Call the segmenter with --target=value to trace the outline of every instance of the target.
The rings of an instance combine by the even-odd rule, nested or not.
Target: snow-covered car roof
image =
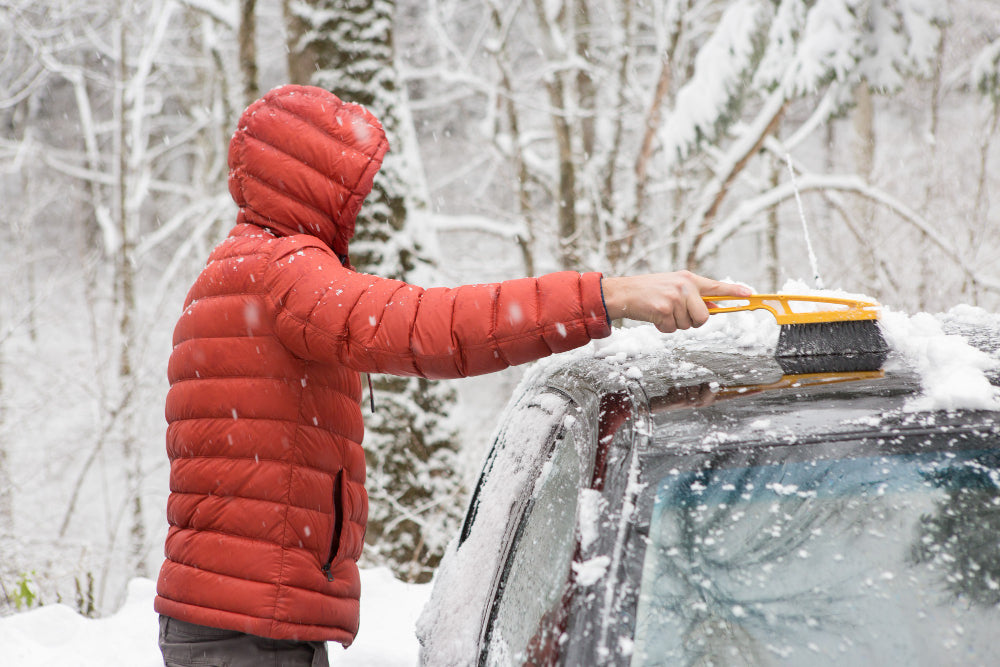
[[[505,412],[460,537],[453,542],[437,574],[432,597],[417,626],[426,665],[474,665],[487,658],[481,650],[488,642],[498,643],[496,600],[508,586],[535,586],[542,596],[546,581],[512,583],[510,573],[519,566],[509,551],[511,543],[525,538],[522,518],[541,502],[554,470],[579,469],[579,493],[572,501],[572,584],[585,593],[565,608],[602,607],[604,615],[584,621],[559,618],[562,635],[548,641],[568,643],[569,626],[586,628],[587,643],[579,639],[559,648],[564,659],[626,661],[632,655],[631,634],[616,630],[622,608],[635,609],[637,592],[613,583],[607,572],[639,568],[630,549],[658,494],[645,488],[656,480],[644,476],[643,466],[671,473],[781,461],[864,455],[917,432],[946,443],[974,435],[1000,441],[1000,318],[976,309],[960,308],[939,316],[885,313],[882,324],[893,351],[882,372],[847,375],[785,376],[772,356],[776,327],[752,313],[710,320],[704,329],[667,337],[648,327],[617,332],[611,339],[537,365],[525,378]],[[505,655],[501,647],[487,662],[518,662],[517,655]],[[559,510],[539,505],[538,512]]]

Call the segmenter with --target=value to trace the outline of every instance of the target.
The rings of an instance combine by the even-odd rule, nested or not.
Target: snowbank
[[[91,619],[81,616],[68,606],[60,604],[47,605],[27,612],[0,619],[0,663],[25,667],[61,664],[82,667],[101,667],[109,665],[133,665],[137,667],[163,667],[157,646],[157,618],[151,608],[156,584],[150,580],[138,579],[130,582],[126,602],[117,613],[102,619]]]
[[[126,601],[119,611],[104,619],[91,619],[81,616],[66,605],[54,604],[0,619],[0,664],[22,667],[39,667],[51,665],[71,665],[75,667],[162,667],[163,663],[157,645],[158,620],[152,606],[156,583],[146,579],[137,579],[130,582]],[[355,644],[346,652],[337,644],[329,644],[331,663],[337,667],[411,667],[417,663],[418,646],[413,630],[415,621],[429,594],[429,585],[412,585],[397,581],[386,568],[362,570],[362,626]]]

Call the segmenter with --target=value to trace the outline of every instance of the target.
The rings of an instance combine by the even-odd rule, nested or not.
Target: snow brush
[[[797,295],[758,294],[747,297],[705,296],[711,314],[763,309],[772,313],[780,328],[775,354],[776,359],[785,374],[799,374],[878,371],[888,355],[889,349],[878,322],[880,305],[876,303],[833,297]],[[802,312],[793,311],[791,303],[804,302],[826,305],[825,309]],[[740,301],[741,305],[718,307],[717,302]]]

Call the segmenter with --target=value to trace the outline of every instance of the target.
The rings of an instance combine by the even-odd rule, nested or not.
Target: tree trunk
[[[344,100],[365,105],[381,121],[392,147],[375,179],[374,187],[357,218],[356,234],[351,243],[351,262],[360,270],[405,281],[423,254],[413,235],[405,233],[409,203],[416,201],[413,171],[418,166],[406,162],[416,149],[402,144],[410,133],[402,131],[402,98],[396,82],[392,34],[395,4],[388,0],[301,0],[300,4],[285,3],[289,40],[289,68],[293,83],[323,86]],[[369,474],[368,558],[391,567],[397,575],[409,581],[428,582],[459,519],[457,498],[462,487],[456,472],[457,435],[446,427],[448,411],[456,397],[448,385],[418,378],[372,377],[378,397],[378,408],[366,421],[365,451]]]
[[[576,74],[576,92],[582,154],[582,159],[587,162],[594,153],[595,149],[596,86],[589,66],[578,66]],[[588,0],[576,0],[576,9],[573,14],[575,27],[574,34],[578,63],[590,63],[593,59],[590,54],[591,43],[588,35],[596,28],[591,23]]]
[[[132,74],[129,62],[129,20],[132,9],[130,0],[124,0],[119,34],[119,79],[115,97],[117,132],[116,203],[120,243],[115,261],[115,289],[119,318],[118,343],[119,347],[117,391],[121,393],[123,416],[121,423],[122,463],[125,481],[126,501],[130,506],[128,538],[129,565],[134,576],[148,576],[145,565],[146,534],[142,501],[142,452],[137,438],[135,422],[134,389],[137,383],[137,371],[133,361],[133,353],[137,346],[136,325],[137,313],[136,284],[135,237],[138,231],[138,211],[133,203],[132,183],[139,176],[133,172],[135,166],[130,152],[140,150],[138,146],[130,145],[129,136],[130,124],[141,123],[140,115],[144,112],[126,92]]]
[[[607,239],[604,254],[607,258],[612,269],[617,269],[626,255],[625,246],[627,242],[618,237],[624,232],[616,214],[619,204],[616,200],[616,173],[621,152],[627,118],[628,91],[634,41],[633,0],[624,0],[620,4],[622,42],[615,76],[617,91],[613,108],[617,110],[613,115],[613,135],[602,169],[604,176],[601,186],[600,207],[604,214],[603,236]],[[631,222],[625,224],[633,224],[637,217],[638,205],[634,205],[634,210],[630,216]]]
[[[518,235],[517,242],[521,254],[525,275],[535,275],[534,248],[535,239],[534,228],[534,213],[529,189],[532,179],[524,156],[518,111],[514,99],[514,87],[511,81],[509,64],[506,54],[507,41],[503,33],[504,25],[500,5],[494,0],[490,4],[491,20],[496,34],[497,46],[493,53],[495,62],[499,72],[503,113],[506,119],[510,138],[509,142],[514,171],[517,175],[517,189],[518,211],[526,232]]]
[[[578,224],[576,214],[576,161],[573,148],[573,128],[571,124],[567,87],[563,72],[555,71],[545,82],[550,108],[550,116],[556,144],[556,159],[558,164],[556,204],[557,214],[558,258],[561,269],[571,269],[578,267],[579,251]],[[548,8],[542,0],[534,0],[534,7],[546,44],[549,60],[571,57],[569,52],[557,53],[554,36],[560,29],[559,21],[565,13],[565,6],[561,7],[555,24],[548,14]],[[560,38],[560,43],[564,44],[566,39]]]
[[[396,109],[398,94],[393,56],[392,25],[395,7],[390,0],[312,0],[308,5],[314,11],[296,12],[294,3],[285,2],[289,40],[289,70],[292,83],[315,85],[329,90],[344,100],[366,106],[381,121],[392,146],[375,181],[374,187],[358,217],[355,238],[352,244],[352,263],[360,269],[398,278],[414,268],[414,249],[405,249],[391,256],[385,252],[390,238],[403,229],[407,217],[405,192],[407,188],[402,167],[406,151],[399,143],[398,119]],[[310,22],[319,16],[323,21],[317,25]]]
[[[549,98],[553,108],[552,121],[556,139],[559,168],[558,175],[558,192],[557,211],[560,265],[564,269],[572,269],[578,266],[578,253],[577,222],[575,206],[576,202],[576,165],[574,160],[571,128],[565,116],[565,89],[559,76],[555,74],[555,79],[549,86]]]
[[[301,85],[309,83],[317,65],[317,57],[314,50],[305,41],[309,29],[309,25],[301,14],[295,11],[293,5],[298,0],[284,0],[282,5],[285,24],[287,49],[286,47],[289,83]]]
[[[240,69],[243,75],[243,98],[245,106],[248,106],[260,96],[256,47],[256,18],[255,14],[256,0],[240,0],[240,20],[238,32],[239,57]]]
[[[640,221],[645,212],[649,165],[654,153],[654,143],[662,122],[663,108],[671,88],[677,46],[680,42],[683,26],[684,11],[678,11],[677,19],[670,33],[667,48],[660,62],[660,70],[653,96],[646,114],[640,148],[634,165],[635,179],[635,211],[630,221],[628,233],[628,244],[631,251],[641,226]]]
[[[9,468],[7,430],[6,418],[7,414],[7,400],[5,394],[5,365],[4,350],[6,338],[4,334],[4,304],[0,302],[0,535],[14,535],[13,490],[13,486]]]
[[[767,256],[766,260],[768,287],[771,292],[778,292],[781,270],[779,235],[780,226],[777,205],[768,211],[766,233],[766,242]],[[780,184],[781,163],[777,163],[772,166],[771,179],[771,187],[775,188]]]

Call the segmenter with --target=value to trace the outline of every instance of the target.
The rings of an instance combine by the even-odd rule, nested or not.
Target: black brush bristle
[[[890,350],[876,320],[853,320],[821,323],[787,324],[781,326],[775,356],[785,374],[876,371],[880,369]]]

